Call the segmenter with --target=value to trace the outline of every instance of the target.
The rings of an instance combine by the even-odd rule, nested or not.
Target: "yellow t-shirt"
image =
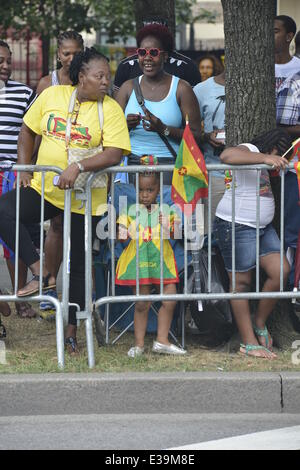
[[[66,125],[69,103],[74,87],[67,85],[49,87],[43,91],[29,109],[24,117],[24,123],[35,133],[42,136],[42,139],[38,154],[37,165],[46,165],[55,166],[64,169],[68,166],[65,138]],[[103,147],[113,147],[123,149],[125,155],[131,150],[128,130],[124,114],[118,103],[109,96],[105,96],[103,103],[104,122],[103,127]],[[100,127],[97,106],[97,102],[88,101],[81,103],[76,121],[76,125],[72,125],[70,146],[73,147],[86,149],[98,146],[100,142]],[[48,171],[45,175],[45,199],[58,208],[64,209],[64,192],[53,185],[53,178],[56,174]],[[100,215],[105,212],[107,200],[107,188],[102,188],[92,189],[92,203],[93,215]],[[40,195],[42,184],[42,173],[34,173],[31,185]],[[72,200],[72,212],[83,214],[82,201],[76,199],[73,191]]]

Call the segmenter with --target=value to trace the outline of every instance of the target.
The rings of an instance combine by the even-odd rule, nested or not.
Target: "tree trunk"
[[[189,49],[191,50],[195,50],[195,29],[194,24],[192,21],[190,24],[190,32],[189,45]]]
[[[222,0],[224,16],[225,50],[226,67],[225,71],[226,91],[226,105],[225,118],[226,144],[230,146],[243,142],[247,142],[257,135],[276,127],[276,113],[274,63],[274,19],[276,8],[276,0]],[[275,345],[281,349],[287,349],[291,347],[293,341],[299,337],[296,332],[291,317],[291,304],[289,299],[278,302],[268,321],[268,327],[273,337]],[[280,209],[278,204],[280,192],[280,184],[279,179],[275,179],[272,185],[276,203],[275,225],[278,225]],[[252,311],[254,311],[256,303],[252,301]]]
[[[275,104],[274,53],[274,20],[276,4],[276,0],[222,0],[224,15],[225,52],[226,67],[225,71],[226,81],[226,112],[225,117],[226,141],[227,145],[233,145],[244,142],[265,131],[275,127],[276,123]]]
[[[157,0],[135,0],[135,12],[136,26],[137,32],[143,25],[143,21],[153,18],[158,18],[167,20],[169,29],[175,39],[175,0],[163,0],[165,1]]]

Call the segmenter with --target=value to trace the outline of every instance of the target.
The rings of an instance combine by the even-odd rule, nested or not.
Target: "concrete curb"
[[[71,374],[11,375],[0,375],[0,416],[54,415],[63,414],[172,413],[300,413],[300,373],[210,373],[192,372],[190,373],[165,373]]]

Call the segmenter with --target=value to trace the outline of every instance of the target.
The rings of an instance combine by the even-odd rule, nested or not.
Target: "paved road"
[[[142,450],[158,450],[182,447],[190,444],[207,442],[207,446],[211,445],[208,441],[287,427],[298,426],[295,430],[291,428],[292,443],[296,442],[300,450],[300,415],[288,414],[165,414],[127,414],[122,414],[35,416],[13,416],[0,418],[0,426],[1,432],[0,449],[69,449]],[[271,449],[270,441],[265,440],[265,449]],[[257,447],[261,446],[263,442],[261,438],[256,440]],[[281,446],[277,439],[276,449],[284,448],[285,443]],[[198,447],[192,446],[193,450]]]
[[[275,445],[279,448],[288,444],[300,449],[300,398],[299,394],[300,378],[297,373],[225,373],[152,373],[103,374],[90,373],[86,374],[0,375],[0,449],[106,449],[111,450],[132,449],[167,449],[188,446],[199,447],[200,443],[277,429],[294,427],[285,442],[279,435],[287,436],[287,431],[280,431],[276,441],[270,440],[270,436],[258,437],[256,443],[268,446]]]

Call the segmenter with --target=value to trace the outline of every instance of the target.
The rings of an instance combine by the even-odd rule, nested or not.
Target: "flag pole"
[[[300,142],[300,138],[299,138],[293,142],[291,146],[282,156],[282,158],[286,156],[294,147],[298,143]]]

